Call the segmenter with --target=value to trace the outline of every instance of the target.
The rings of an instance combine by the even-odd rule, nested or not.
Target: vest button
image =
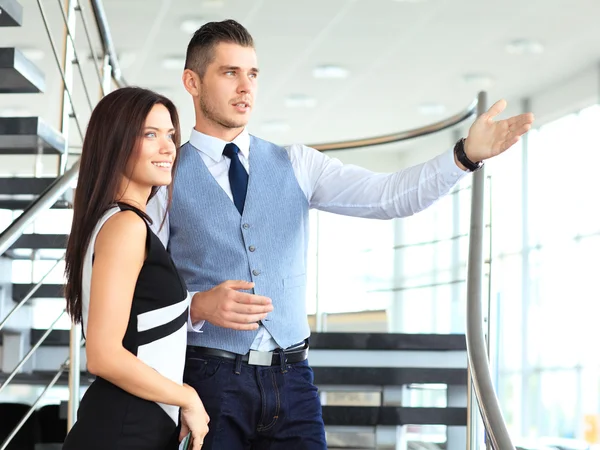
[[[255,270],[252,271],[252,273],[255,277],[256,276],[260,275],[261,272],[260,271],[255,269]]]
[[[256,250],[255,246],[251,246],[253,245],[249,246],[249,250],[250,252],[254,252]]]
[[[251,228],[249,227],[251,226],[247,223],[245,223],[241,226],[245,229]]]

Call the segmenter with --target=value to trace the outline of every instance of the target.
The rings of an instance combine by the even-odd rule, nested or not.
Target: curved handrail
[[[100,35],[100,39],[105,53],[109,58],[109,63],[112,69],[112,77],[114,81],[119,88],[124,87],[128,85],[123,76],[119,64],[112,37],[104,9],[101,0],[90,0],[96,24]]]
[[[450,128],[466,120],[475,114],[477,109],[478,100],[474,99],[472,103],[467,108],[452,116],[432,124],[401,132],[376,137],[320,144],[308,145],[311,147],[321,151],[346,150],[371,146],[389,144],[424,136]]]
[[[492,446],[496,450],[515,450],[506,426],[494,388],[489,364],[483,327],[483,310],[482,303],[483,281],[483,248],[485,172],[483,168],[473,174],[471,210],[467,281],[467,316],[466,337],[469,368],[483,421]],[[486,94],[482,92],[478,97],[478,116],[485,112]]]

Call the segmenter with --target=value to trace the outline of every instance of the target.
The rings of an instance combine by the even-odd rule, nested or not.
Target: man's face
[[[258,73],[256,53],[253,47],[244,47],[231,43],[219,43],[214,49],[214,58],[207,68],[206,72],[200,82],[199,97],[200,112],[206,120],[220,128],[233,129],[240,129],[247,125],[254,102],[257,89],[257,79]]]

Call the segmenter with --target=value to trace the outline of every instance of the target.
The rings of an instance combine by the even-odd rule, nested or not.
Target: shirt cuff
[[[470,173],[460,168],[456,163],[454,153],[454,148],[452,147],[447,151],[437,157],[439,165],[439,169],[445,180],[450,184],[455,184]]]
[[[190,332],[202,333],[203,331],[201,329],[203,326],[205,322],[204,320],[199,321],[195,323],[192,323],[191,316],[191,308],[188,308],[188,310],[187,331]],[[193,297],[195,293],[196,295],[196,292],[189,292],[190,304]]]

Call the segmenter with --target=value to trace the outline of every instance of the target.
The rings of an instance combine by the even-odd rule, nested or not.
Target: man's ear
[[[182,75],[182,80],[184,87],[189,94],[195,97],[199,96],[200,92],[200,85],[201,85],[199,76],[193,71],[189,69],[185,69]]]

